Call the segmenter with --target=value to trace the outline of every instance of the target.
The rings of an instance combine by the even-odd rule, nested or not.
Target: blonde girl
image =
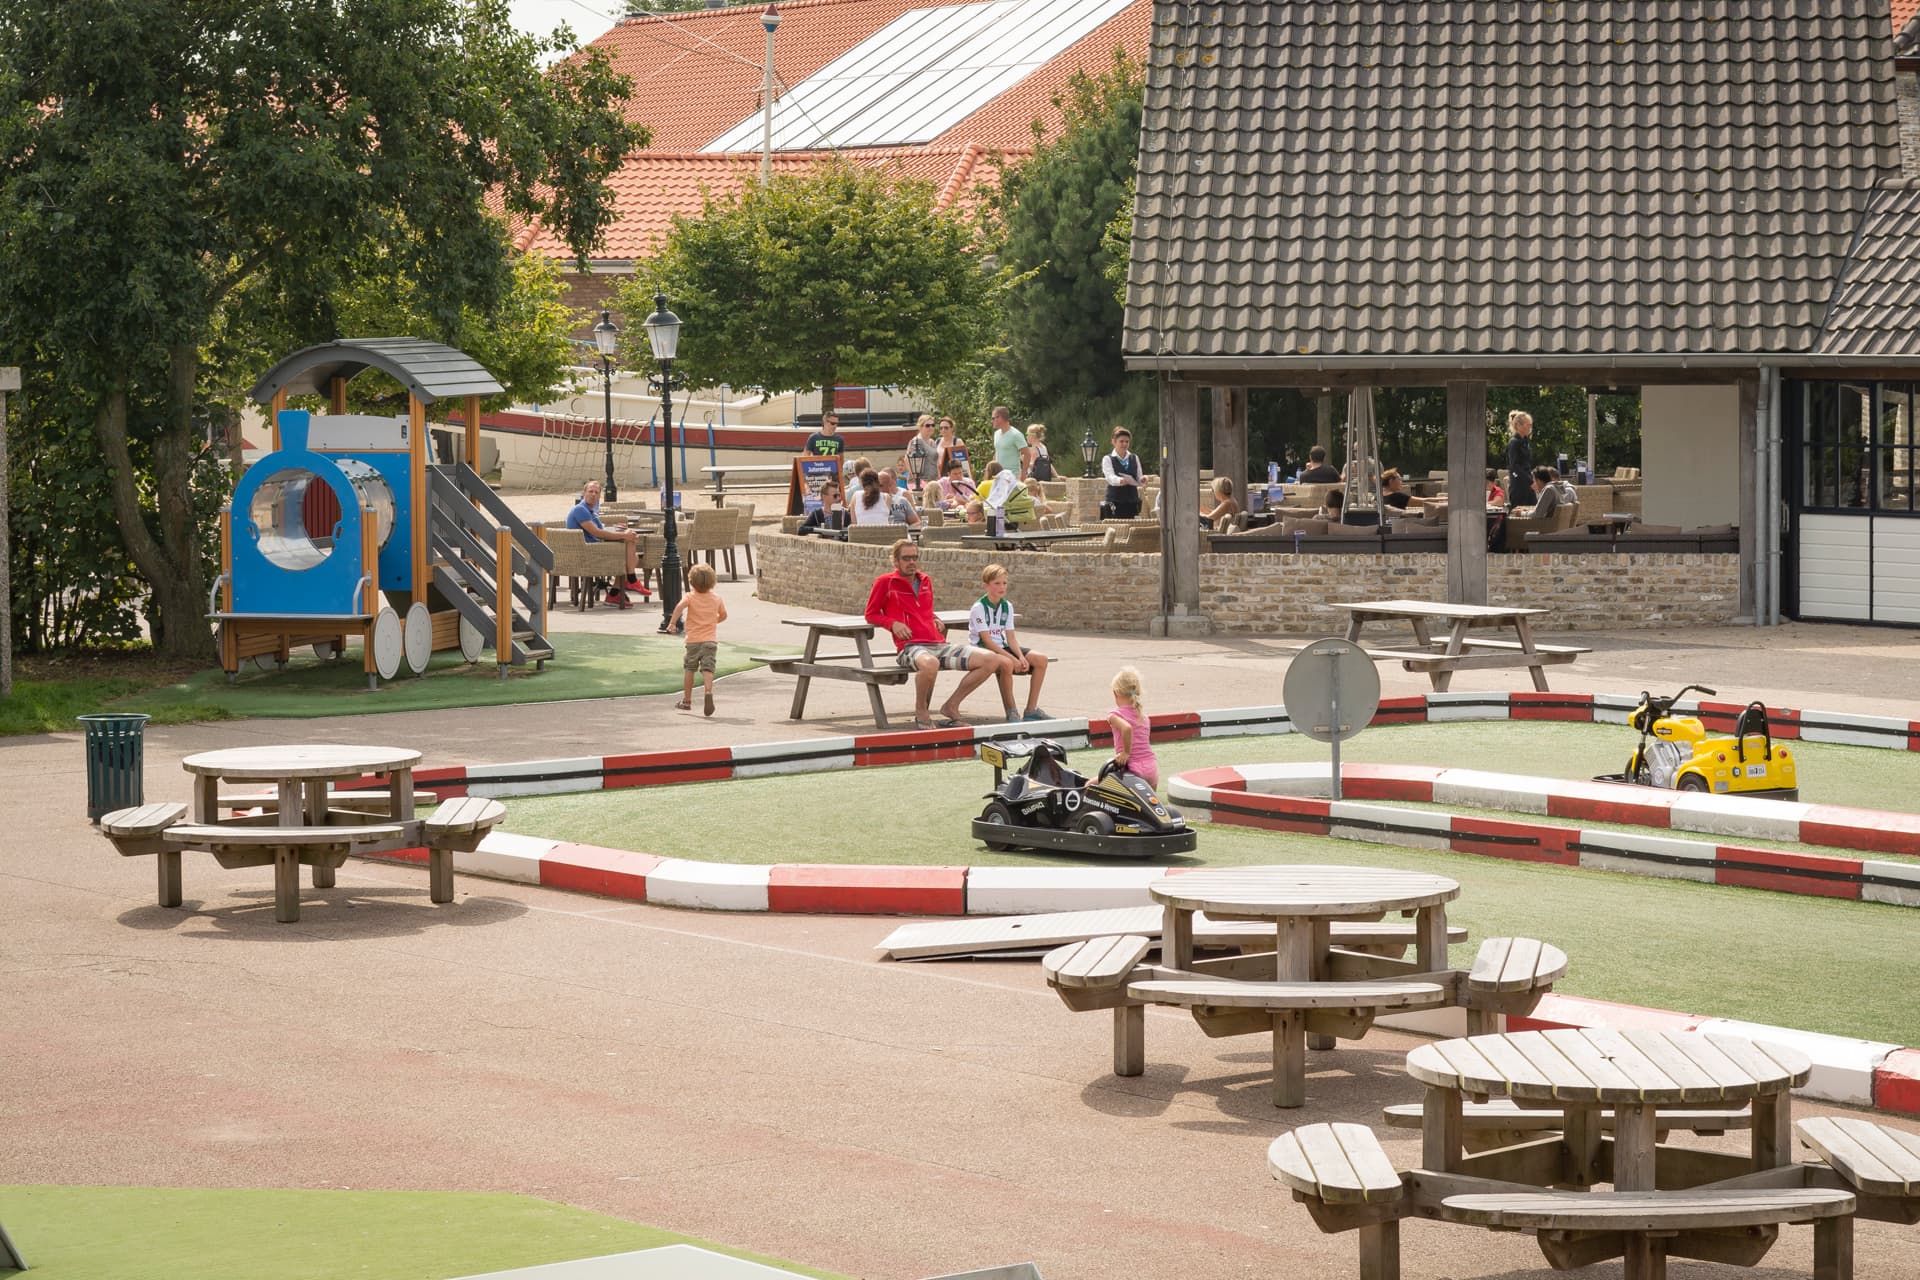
[[[1115,764],[1140,777],[1157,793],[1159,784],[1158,760],[1150,747],[1150,723],[1143,709],[1141,677],[1135,668],[1121,668],[1113,679],[1111,689],[1116,704],[1108,719],[1113,738]]]
[[[1507,470],[1510,478],[1507,488],[1509,504],[1519,504],[1529,500],[1526,496],[1528,481],[1534,465],[1530,438],[1533,430],[1533,420],[1530,414],[1516,408],[1508,414],[1509,439],[1506,450]]]

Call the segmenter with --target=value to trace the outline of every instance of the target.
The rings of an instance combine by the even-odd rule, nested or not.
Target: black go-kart
[[[982,743],[979,756],[995,770],[995,785],[980,816],[972,821],[971,833],[993,851],[1025,849],[1124,857],[1143,857],[1193,851],[1198,834],[1139,777],[1108,760],[1093,780],[1067,766],[1065,749],[1049,739],[1016,739],[1005,743]]]

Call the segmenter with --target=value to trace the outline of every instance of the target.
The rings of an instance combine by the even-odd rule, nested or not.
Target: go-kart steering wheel
[[[1102,764],[1096,776],[1096,781],[1104,779],[1109,776],[1123,771],[1124,767],[1121,763],[1109,756]]]

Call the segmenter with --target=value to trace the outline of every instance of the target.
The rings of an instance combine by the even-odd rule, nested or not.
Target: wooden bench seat
[[[1360,1280],[1399,1280],[1399,1220],[1410,1212],[1405,1176],[1395,1168],[1369,1127],[1348,1123],[1301,1125],[1271,1142],[1267,1158],[1272,1175],[1292,1190],[1295,1200],[1305,1205],[1322,1232],[1359,1231]]]
[[[186,806],[180,802],[147,804],[113,811],[102,816],[99,824],[102,834],[108,837],[124,856],[135,856],[158,852],[165,845],[157,838],[186,815]]]
[[[1425,982],[1271,982],[1197,978],[1178,980],[1156,980],[1131,983],[1127,992],[1138,1000],[1198,1008],[1250,1008],[1274,1010],[1346,1009],[1394,1009],[1443,1003],[1447,994],[1445,987]]]
[[[1920,1197],[1920,1136],[1860,1118],[1824,1116],[1802,1119],[1794,1125],[1802,1141],[1854,1188],[1873,1196],[1906,1198]]]
[[[328,809],[383,817],[390,815],[391,795],[386,789],[360,791],[329,791],[327,799]],[[222,793],[217,800],[218,808],[227,811],[258,809],[266,813],[277,813],[279,801],[277,792]],[[413,802],[417,807],[428,807],[438,802],[437,794],[427,791],[414,791]]]
[[[504,819],[506,810],[498,800],[475,796],[452,798],[440,804],[423,824],[423,836],[429,856],[430,902],[445,903],[454,900],[453,853],[476,849],[487,833]]]
[[[1474,648],[1499,650],[1513,652],[1522,652],[1525,648],[1517,641],[1469,637],[1463,643],[1463,648],[1469,649]],[[1534,651],[1541,654],[1559,654],[1580,655],[1594,652],[1590,647],[1567,645],[1534,643]]]
[[[1516,1144],[1530,1135],[1564,1130],[1566,1122],[1565,1112],[1558,1108],[1522,1108],[1511,1099],[1496,1098],[1483,1102],[1465,1102],[1462,1111],[1462,1125],[1469,1150],[1481,1150]],[[1656,1141],[1664,1141],[1669,1131],[1678,1130],[1710,1136],[1753,1127],[1751,1111],[1743,1108],[1660,1109],[1656,1118]],[[1388,1127],[1421,1130],[1425,1121],[1423,1104],[1391,1104],[1382,1110]],[[1613,1129],[1613,1111],[1605,1109],[1598,1112],[1598,1125],[1603,1132]]]
[[[1399,660],[1406,670],[1420,672],[1447,672],[1478,669],[1510,669],[1518,665],[1512,655],[1503,652],[1475,654],[1464,652],[1454,655],[1432,650],[1366,649],[1367,656],[1377,660]],[[1581,651],[1553,650],[1537,646],[1534,658],[1542,665],[1560,665],[1574,662]]]
[[[177,906],[182,902],[181,863],[179,850],[167,844],[163,834],[186,815],[187,806],[179,802],[146,804],[109,812],[101,817],[100,829],[122,856],[156,856],[158,902],[165,906]]]
[[[1129,983],[1126,994],[1138,1001],[1187,1007],[1205,1034],[1215,1037],[1267,1032],[1271,1034],[1273,1070],[1273,1103],[1280,1107],[1297,1107],[1305,1102],[1306,1035],[1310,1034],[1360,1040],[1371,1027],[1375,1016],[1382,1010],[1435,1008],[1451,1003],[1448,988],[1428,981],[1267,981],[1198,977],[1167,977]]]
[[[1330,945],[1355,950],[1400,953],[1417,941],[1416,923],[1412,921],[1335,921],[1328,924]],[[1214,921],[1196,912],[1193,941],[1197,947],[1272,950],[1276,939],[1276,928],[1273,923],[1262,921]],[[1468,931],[1462,926],[1448,926],[1449,944],[1467,941]]]
[[[1569,962],[1563,950],[1531,938],[1489,938],[1483,941],[1463,984],[1460,997],[1468,1013],[1468,1034],[1492,1033],[1498,1030],[1496,1014],[1527,1014],[1565,973]]]
[[[1134,1077],[1144,1072],[1144,1005],[1127,994],[1128,979],[1156,944],[1153,940],[1136,934],[1093,938],[1061,946],[1049,952],[1041,962],[1047,980],[1070,1008],[1080,1012],[1110,1007],[1113,1011],[1113,1036],[1114,1074]]]
[[[1625,1254],[1627,1280],[1662,1280],[1667,1256],[1701,1256],[1751,1267],[1771,1246],[1779,1225],[1815,1224],[1815,1280],[1851,1280],[1854,1196],[1844,1191],[1816,1188],[1755,1188],[1634,1192],[1525,1192],[1452,1195],[1441,1200],[1439,1215],[1443,1221],[1535,1233],[1545,1258],[1559,1270]]]
[[[294,826],[179,823],[166,829],[162,837],[170,847],[161,857],[174,859],[174,879],[171,886],[162,878],[161,906],[179,906],[178,856],[185,849],[206,850],[225,868],[265,865],[274,866],[276,919],[284,924],[299,920],[299,866],[314,865],[316,884],[324,888],[332,883],[331,873],[356,845],[390,843],[403,837],[409,828],[399,824],[377,824],[326,826]]]

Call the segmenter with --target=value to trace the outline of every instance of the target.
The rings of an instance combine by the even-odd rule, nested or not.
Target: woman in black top
[[[1506,460],[1509,477],[1508,496],[1510,505],[1522,505],[1527,501],[1526,494],[1533,467],[1533,459],[1530,440],[1533,427],[1531,415],[1521,410],[1512,410],[1508,417],[1509,439],[1506,452]]]

